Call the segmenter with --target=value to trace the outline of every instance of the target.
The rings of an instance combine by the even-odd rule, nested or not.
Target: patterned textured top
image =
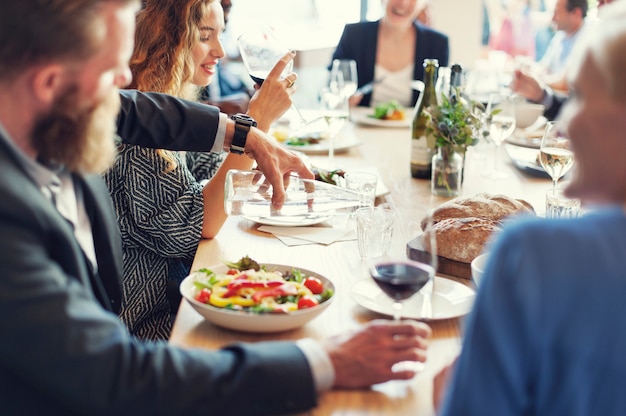
[[[124,301],[120,317],[134,335],[146,339],[168,339],[171,328],[171,310],[177,309],[176,297],[171,306],[167,299],[168,276],[172,277],[178,269],[178,276],[186,276],[200,239],[203,220],[203,204],[202,186],[187,167],[182,154],[172,153],[178,166],[167,173],[168,163],[152,149],[123,144],[120,148],[113,167],[103,176],[110,191],[119,222],[123,242],[124,280]],[[177,293],[177,281],[172,281],[172,292]]]

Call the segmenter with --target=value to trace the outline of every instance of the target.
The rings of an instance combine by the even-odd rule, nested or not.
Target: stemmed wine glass
[[[564,135],[556,122],[550,120],[546,126],[540,147],[540,163],[547,173],[551,176],[553,183],[553,192],[556,192],[558,180],[570,170],[574,162],[574,154],[570,147],[569,139]]]
[[[331,87],[322,87],[319,92],[320,106],[320,111],[328,126],[328,136],[329,152],[328,156],[330,168],[334,168],[334,142],[335,136],[341,129],[349,117],[349,107],[347,98],[341,90]]]
[[[433,315],[432,306],[432,297],[434,286],[434,278],[437,267],[437,260],[436,237],[433,228],[432,214],[429,212],[422,223],[423,232],[421,239],[425,250],[421,251],[419,256],[413,257],[413,259],[382,260],[373,264],[369,269],[370,275],[385,294],[393,300],[393,318],[397,323],[402,317],[403,302],[420,292],[424,295],[421,313],[422,319],[432,319]]]
[[[492,95],[487,109],[488,118],[486,121],[489,134],[489,139],[495,144],[495,149],[493,170],[485,172],[485,176],[494,179],[504,179],[508,177],[507,173],[503,172],[498,169],[500,148],[501,143],[513,133],[516,125],[515,116],[515,104],[513,99],[509,96]],[[489,116],[492,104],[496,105],[492,116]]]
[[[342,92],[345,97],[348,98],[356,92],[358,84],[358,79],[356,61],[349,59],[334,59],[332,63],[330,75],[330,85],[331,89],[336,89]]]
[[[256,26],[247,30],[238,37],[237,42],[242,60],[250,76],[255,83],[261,85],[277,62],[289,51],[276,37],[273,31],[270,27],[262,25],[263,26]],[[300,120],[300,124],[299,128],[308,123],[296,105],[292,102],[292,106],[298,114]],[[281,74],[283,78],[293,71],[293,61],[290,61]]]

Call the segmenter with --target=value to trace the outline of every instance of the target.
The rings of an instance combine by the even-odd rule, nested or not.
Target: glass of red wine
[[[405,259],[381,260],[373,264],[369,269],[370,275],[385,294],[393,300],[393,315],[394,321],[399,321],[402,317],[403,302],[412,297],[420,291],[423,296],[420,317],[424,319],[432,319],[433,315],[432,300],[434,285],[434,278],[437,267],[436,235],[433,228],[433,221],[432,212],[428,212],[421,224],[422,233],[421,238],[425,248],[419,257],[413,260]]]
[[[237,42],[242,60],[252,80],[258,85],[262,85],[265,79],[275,65],[275,64],[290,50],[279,41],[274,32],[269,26],[261,25],[252,27],[244,32],[238,37]],[[293,61],[290,61],[281,74],[282,78],[284,78],[293,71]],[[306,120],[303,116],[298,108],[292,102],[292,106],[298,114],[301,125],[306,124]]]
[[[406,259],[408,260],[386,260],[373,264],[370,268],[370,274],[381,290],[389,297],[393,300],[393,317],[394,321],[399,321],[402,316],[402,302],[410,298],[422,289],[431,279],[434,274],[432,266],[422,263]]]

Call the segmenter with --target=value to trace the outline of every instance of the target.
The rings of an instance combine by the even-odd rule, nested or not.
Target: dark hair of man
[[[84,59],[93,53],[95,46],[95,38],[92,33],[92,22],[97,15],[102,4],[108,2],[131,3],[139,0],[1,0],[0,5],[0,79],[11,80],[26,69],[42,63],[65,59]]]
[[[566,8],[568,12],[572,12],[573,11],[577,8],[581,8],[582,18],[585,18],[588,10],[588,0],[567,0],[566,4]]]

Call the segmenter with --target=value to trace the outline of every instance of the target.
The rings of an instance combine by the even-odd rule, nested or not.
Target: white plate
[[[523,146],[519,146],[509,143],[505,143],[504,147],[507,154],[515,166],[519,169],[534,175],[542,177],[549,178],[549,176],[542,166],[536,161],[540,151],[537,149]]]
[[[527,128],[517,128],[512,135],[508,137],[505,141],[518,146],[539,149],[540,147],[545,125],[547,120],[544,116],[540,116],[535,123]]]
[[[446,278],[435,276],[434,289],[432,302],[433,308],[433,320],[454,318],[467,314],[471,310],[476,293],[470,287]],[[393,316],[393,300],[385,295],[372,279],[364,279],[357,282],[352,289],[352,298],[360,305],[367,309],[384,315]],[[418,319],[424,319],[421,311],[423,296],[419,293],[403,302],[402,314],[403,318]]]
[[[240,331],[259,333],[279,332],[294,329],[302,326],[323,312],[333,300],[334,296],[317,306],[284,314],[259,314],[220,308],[198,302],[194,298],[196,291],[193,281],[197,278],[195,272],[186,277],[180,284],[180,293],[193,308],[206,319],[217,326]],[[318,277],[325,287],[335,290],[333,283],[327,278],[314,272],[299,267],[276,264],[262,263],[269,270],[278,270],[284,272],[291,271],[294,267],[300,270],[304,275]],[[225,273],[228,269],[227,265],[221,264],[207,268],[216,273]]]
[[[243,218],[262,225],[295,227],[302,226],[308,226],[322,223],[332,218],[330,215],[308,215],[306,216],[288,216],[282,217],[278,216],[272,217],[257,217],[243,216]]]
[[[319,142],[320,143],[298,146],[286,144],[283,145],[289,149],[304,153],[310,155],[317,155],[328,154],[329,150],[329,143],[328,139],[324,139]],[[361,142],[352,134],[344,134],[340,132],[338,136],[334,140],[334,152],[335,154],[347,152],[348,150],[361,144]]]
[[[399,128],[408,128],[411,124],[410,116],[412,112],[410,108],[405,109],[405,120],[384,120],[373,118],[374,109],[365,107],[356,107],[351,109],[351,119],[354,123],[376,127]]]

